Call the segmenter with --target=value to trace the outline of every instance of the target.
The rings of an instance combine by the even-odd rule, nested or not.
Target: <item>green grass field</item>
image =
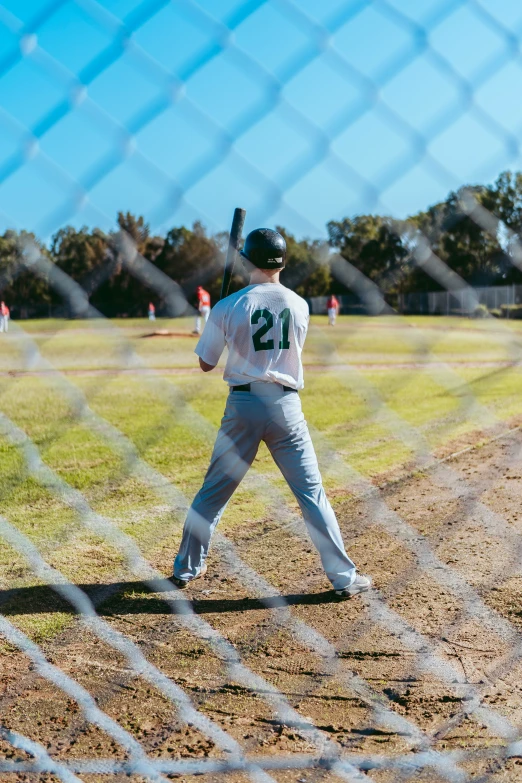
[[[78,400],[123,432],[143,459],[173,483],[190,502],[202,479],[225,402],[226,387],[218,370],[207,376],[197,371],[191,320],[157,321],[152,329],[171,329],[177,336],[146,338],[152,327],[147,321],[36,321],[14,324],[9,335],[0,335],[0,411],[29,436],[45,461],[60,477],[84,494],[92,508],[109,519],[137,541],[147,557],[167,574],[180,534],[183,519],[156,492],[129,472],[123,456],[79,417]],[[333,330],[323,317],[314,317],[305,351],[306,387],[301,396],[306,416],[315,438],[325,483],[335,506],[350,495],[349,466],[377,481],[413,461],[412,445],[402,439],[412,424],[434,451],[455,443],[461,448],[472,434],[522,413],[521,370],[506,363],[518,360],[522,343],[522,323],[442,318],[373,319],[344,317]],[[8,439],[4,425],[0,446],[0,491],[2,514],[36,543],[46,559],[76,582],[96,582],[114,578],[125,570],[119,551],[85,530],[73,512],[30,472],[22,450]],[[267,477],[294,510],[296,505],[263,446],[255,462],[255,471],[239,490],[221,522],[223,531],[239,523],[256,525],[280,513],[278,505],[259,492],[259,475]],[[12,619],[36,639],[49,638],[71,621],[70,615],[49,612],[33,615],[26,609]],[[0,590],[36,583],[22,559],[7,546],[0,546]],[[382,402],[396,417],[392,430],[384,417]],[[332,448],[341,459],[332,462]]]

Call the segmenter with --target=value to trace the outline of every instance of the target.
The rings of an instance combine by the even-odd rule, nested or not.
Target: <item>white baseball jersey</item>
[[[220,301],[212,309],[203,333],[194,351],[207,364],[216,365],[225,347],[228,347],[228,355],[223,379],[231,386],[242,385],[254,381],[275,382],[297,389],[303,388],[303,370],[301,356],[309,321],[309,309],[305,300],[281,284],[265,283],[250,285]]]

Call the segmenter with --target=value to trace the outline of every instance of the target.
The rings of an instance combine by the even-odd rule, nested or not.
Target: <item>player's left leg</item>
[[[210,312],[210,307],[204,307],[202,310],[202,316],[203,314],[205,324],[206,324],[209,318]]]
[[[257,452],[261,438],[263,424],[256,401],[252,399],[249,393],[239,392],[230,392],[219,432],[215,444],[210,464],[203,485],[193,501],[185,522],[180,548],[174,562],[174,577],[183,582],[188,582],[200,575],[206,559],[213,532],[219,521],[230,498],[249,468]]]
[[[325,572],[335,590],[342,590],[350,586],[356,578],[356,566],[346,553],[336,516],[325,494],[315,452],[303,414],[298,393],[287,392],[274,409],[274,414],[270,423],[265,432],[264,439],[274,459],[299,503],[310,536],[320,555]]]

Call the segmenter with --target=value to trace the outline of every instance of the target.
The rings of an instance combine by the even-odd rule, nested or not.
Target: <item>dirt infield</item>
[[[193,332],[181,331],[179,330],[175,331],[167,329],[160,329],[149,333],[141,334],[139,337],[143,339],[148,338],[193,338],[191,339],[199,338],[199,335]]]
[[[191,598],[195,612],[234,645],[246,665],[285,695],[290,705],[319,728],[325,746],[356,762],[375,781],[403,780],[398,770],[379,770],[379,758],[408,756],[427,748],[444,753],[474,780],[522,781],[522,748],[506,761],[502,749],[522,731],[522,571],[519,553],[522,524],[522,433],[518,431],[468,451],[434,469],[390,484],[381,495],[387,506],[376,506],[371,497],[348,500],[337,508],[345,539],[361,571],[372,575],[377,590],[367,597],[342,602],[330,592],[314,550],[273,519],[232,529],[229,535],[243,559],[275,587],[271,600],[247,590],[227,563],[226,551],[217,545],[211,553],[208,576],[177,596],[182,603]],[[103,617],[138,644],[147,658],[185,690],[201,711],[238,740],[246,752],[272,757],[321,753],[303,728],[279,723],[262,691],[253,694],[245,685],[231,680],[210,642],[191,633],[181,615],[171,616],[161,595],[148,592],[138,583],[123,580],[110,585],[85,585]],[[140,741],[152,758],[187,759],[222,757],[223,753],[195,728],[181,723],[166,699],[130,671],[124,659],[76,623],[44,647],[50,660],[85,686],[103,709]],[[87,726],[77,704],[41,678],[20,652],[0,647],[0,723],[40,742],[57,759],[125,759],[125,752],[100,729]],[[0,594],[0,610],[15,623],[24,611],[67,611],[66,605],[45,586]],[[270,772],[275,780],[316,782],[336,777],[325,767]],[[306,626],[324,638],[339,651],[335,662],[307,631]],[[13,760],[29,758],[0,739],[0,757]],[[412,779],[437,781],[445,778],[433,767],[415,772]],[[82,774],[82,780],[124,780],[125,773],[117,775]],[[277,604],[276,591],[286,597],[294,623],[289,626],[287,612]],[[34,775],[4,773],[1,780],[35,779]],[[156,566],[168,573],[169,551]],[[405,720],[398,727],[390,720],[388,710]],[[232,773],[233,780],[247,780],[246,773]],[[224,779],[209,773],[210,780]]]

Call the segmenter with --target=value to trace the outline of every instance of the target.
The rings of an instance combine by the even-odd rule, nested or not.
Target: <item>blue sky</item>
[[[521,169],[519,146],[522,130],[522,56],[522,7],[517,0],[372,0],[171,0],[5,0],[0,7],[0,228],[27,228],[46,238],[65,223],[113,228],[118,209],[143,214],[157,232],[201,219],[212,232],[228,228],[235,205],[247,208],[247,226],[282,224],[299,236],[324,236],[326,221],[372,210],[403,217],[430,206],[460,184],[490,181],[504,168]]]

